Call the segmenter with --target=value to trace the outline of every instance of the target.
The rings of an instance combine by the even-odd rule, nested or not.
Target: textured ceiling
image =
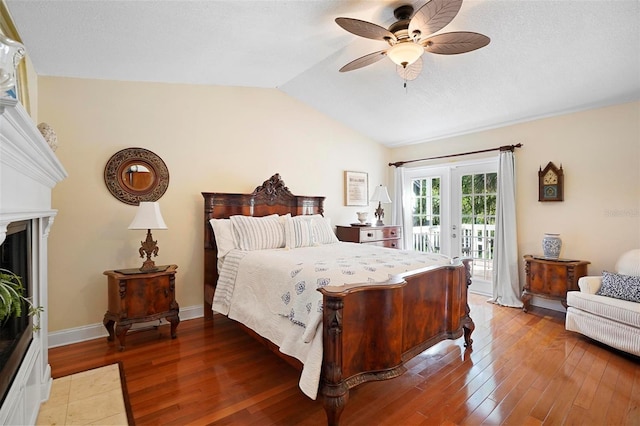
[[[387,27],[394,22],[393,9],[402,4],[422,5],[424,0],[411,2],[371,0],[266,0],[259,1],[183,0],[4,0],[39,75],[120,80],[276,88],[383,144],[393,146],[423,142],[562,113],[640,99],[640,4],[639,0],[465,0],[456,18],[440,32],[475,31],[491,37],[491,43],[482,49],[459,55],[423,55],[424,67],[420,77],[404,85],[388,58],[362,69],[340,74],[338,69],[355,58],[386,48],[383,42],[361,38],[344,31],[333,20],[341,16],[369,21]]]

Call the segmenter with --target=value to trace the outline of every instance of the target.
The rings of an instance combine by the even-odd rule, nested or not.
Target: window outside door
[[[440,253],[454,257],[464,257],[471,258],[472,277],[475,291],[491,295],[496,215],[497,177],[497,160],[487,161],[468,163],[458,163],[450,166],[413,169],[405,172],[405,188],[411,188],[411,208],[406,210],[411,214],[411,238],[412,248],[419,251]]]

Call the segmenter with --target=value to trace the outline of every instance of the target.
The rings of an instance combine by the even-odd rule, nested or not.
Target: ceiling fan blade
[[[423,68],[423,63],[422,58],[418,58],[415,62],[410,65],[406,67],[403,67],[399,65],[396,66],[396,71],[398,75],[407,81],[411,81],[416,79],[420,74]]]
[[[381,51],[375,52],[361,57],[350,62],[344,66],[338,71],[342,72],[346,72],[361,68],[372,64],[380,60],[386,56],[386,49]]]
[[[438,31],[450,23],[460,10],[462,4],[462,0],[430,0],[419,9],[410,20],[408,28],[410,37],[416,40],[420,40],[425,37]]]
[[[484,47],[490,43],[490,38],[482,34],[471,32],[453,32],[449,33],[445,33],[434,36],[420,42],[425,48],[425,50],[431,53],[448,55],[466,53]]]
[[[356,19],[339,17],[335,19],[335,22],[344,29],[356,35],[371,39],[396,42],[397,40],[394,34],[389,31],[385,28],[372,23]]]

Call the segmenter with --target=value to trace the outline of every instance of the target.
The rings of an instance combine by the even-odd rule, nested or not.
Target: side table
[[[175,339],[177,327],[180,321],[179,316],[179,306],[175,299],[175,283],[176,265],[158,266],[158,271],[142,273],[136,269],[104,271],[104,275],[108,275],[108,309],[104,316],[103,323],[109,334],[107,341],[114,341],[114,335],[118,337],[120,345],[119,349],[124,351],[126,334],[133,323],[147,322],[166,318],[171,324],[171,337]]]
[[[539,296],[550,299],[558,300],[567,308],[566,300],[568,291],[579,290],[577,283],[579,278],[587,275],[587,265],[591,262],[581,260],[559,259],[548,259],[540,256],[524,255],[526,280],[522,295],[523,307],[523,311],[527,312],[529,308],[529,302],[533,295]]]

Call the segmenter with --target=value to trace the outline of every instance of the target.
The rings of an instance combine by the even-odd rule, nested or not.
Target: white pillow
[[[285,248],[291,248],[308,247],[314,245],[314,240],[312,230],[313,219],[305,220],[297,219],[304,216],[297,216],[295,217],[289,217],[285,219]]]
[[[269,249],[281,248],[285,246],[285,235],[283,222],[276,213],[274,215],[259,217],[236,215],[230,217],[233,228],[234,235],[239,249],[247,251]]]
[[[213,230],[217,248],[217,256],[219,259],[224,257],[230,250],[237,248],[237,244],[235,240],[232,225],[230,219],[210,219],[210,224]]]
[[[301,237],[290,231],[286,234],[288,248],[303,247],[311,245],[320,245],[338,242],[338,240],[330,225],[330,219],[326,218],[319,214],[313,215],[302,215],[296,216],[291,219],[294,222],[305,223],[309,228],[310,226],[311,238],[309,244],[302,240]],[[301,227],[306,225],[300,225],[300,232],[304,233],[306,231]]]
[[[313,221],[312,231],[314,235],[314,243],[319,245],[335,243],[339,241],[332,228],[329,218],[326,218],[321,215],[317,214],[318,215],[312,215]]]

